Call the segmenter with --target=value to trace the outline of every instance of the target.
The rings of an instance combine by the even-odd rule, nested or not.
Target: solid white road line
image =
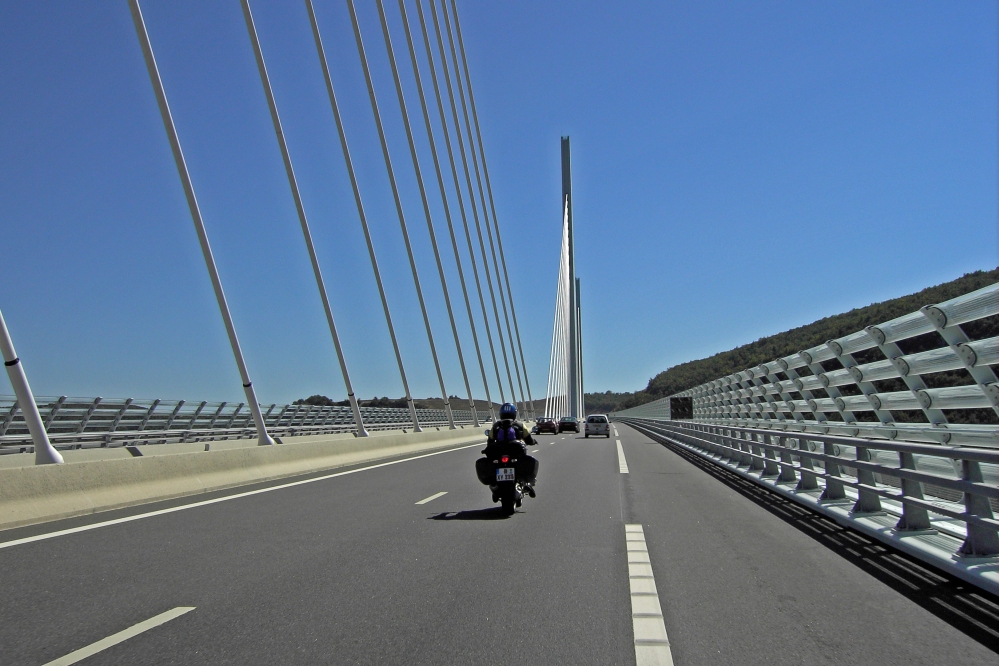
[[[288,483],[183,505],[101,522],[18,539],[0,543],[0,549],[12,547],[24,544],[128,522],[241,498],[311,483],[419,459],[480,446],[481,442],[469,445],[420,455],[399,460],[376,464],[360,468]]]
[[[427,503],[442,496],[447,494],[447,491],[442,491],[415,503],[415,505],[422,505]]]
[[[673,666],[673,662],[668,637],[666,631],[642,525],[638,524],[625,524],[632,612],[634,642],[637,666]]]
[[[43,666],[69,666],[137,635],[169,621],[195,609],[195,607],[177,607],[140,623],[48,663]]]
[[[630,473],[621,442],[620,440],[616,440],[616,445],[619,465],[619,469],[620,473],[625,474]]]

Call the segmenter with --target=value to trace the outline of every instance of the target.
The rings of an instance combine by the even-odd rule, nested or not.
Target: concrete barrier
[[[221,489],[355,464],[449,448],[484,440],[483,429],[466,428],[454,430],[433,430],[417,433],[394,431],[374,433],[368,438],[355,438],[351,435],[308,436],[287,439],[281,444],[263,447],[251,445],[251,440],[211,443],[211,450],[205,451],[203,442],[195,451],[190,444],[141,446],[142,456],[135,457],[120,451],[109,451],[105,454],[84,452],[76,462],[70,458],[62,465],[23,466],[0,468],[0,530]]]

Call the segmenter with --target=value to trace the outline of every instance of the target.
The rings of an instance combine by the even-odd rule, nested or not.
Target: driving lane
[[[624,500],[628,522],[642,523],[673,655],[676,664],[873,664],[882,665],[999,664],[999,644],[988,632],[978,631],[975,639],[954,625],[974,612],[970,605],[951,617],[935,612],[946,604],[978,604],[986,609],[972,618],[999,631],[993,599],[976,596],[958,581],[946,580],[860,536],[764,491],[758,492],[712,470],[710,465],[698,465],[624,424],[617,425],[630,470]],[[883,570],[884,580],[872,574]],[[898,589],[912,590],[910,598]]]
[[[510,518],[502,518],[473,474],[477,447],[4,549],[8,564],[0,574],[0,650],[4,664],[43,664],[178,606],[196,609],[90,657],[86,664],[411,663],[443,664],[548,663],[629,663],[633,656],[627,562],[615,450],[607,439],[542,438],[538,495]]]

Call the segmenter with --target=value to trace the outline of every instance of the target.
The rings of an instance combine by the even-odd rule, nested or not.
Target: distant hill
[[[584,399],[584,406],[587,414],[605,414],[620,409],[637,395],[636,393],[617,393],[609,391],[603,393],[586,393]],[[644,403],[649,400],[643,400]]]
[[[359,399],[359,405],[363,407],[407,408],[408,404],[404,397],[396,398],[376,397],[369,400]],[[325,406],[349,406],[349,400],[335,400],[323,395],[314,395],[307,398],[295,400],[292,404],[301,404]],[[424,399],[414,398],[414,403],[417,409],[444,409],[444,402],[442,398],[428,398]],[[449,396],[453,410],[468,410],[467,398],[460,398],[456,396]],[[476,408],[481,411],[489,411],[489,402],[482,400],[475,400]],[[500,405],[494,402],[494,406],[497,410]]]
[[[671,367],[651,378],[645,389],[631,393],[585,393],[586,413],[606,413],[634,406],[680,392],[698,385],[820,344],[860,330],[869,325],[876,324],[919,310],[922,306],[948,300],[983,287],[999,282],[999,269],[968,273],[953,281],[924,289],[918,292],[835,315],[725,351],[703,359],[694,360]],[[999,316],[964,326],[966,332],[974,339],[999,335]],[[362,406],[406,407],[405,399],[381,398],[360,401]],[[957,419],[972,422],[994,422],[993,410],[982,410],[980,415],[971,409]],[[962,372],[940,373],[941,386],[965,383],[971,378]],[[348,403],[317,395],[295,402],[322,405]],[[415,399],[417,408],[443,408],[443,401],[439,398]],[[920,340],[916,339],[905,344],[907,354],[919,351]],[[452,396],[452,408],[463,409],[468,405],[463,399]],[[536,414],[543,415],[545,399],[534,400]],[[907,415],[899,413],[895,416],[900,421],[922,418],[920,414]],[[902,390],[905,385],[894,386],[891,381],[883,383],[882,390]],[[478,410],[488,410],[488,402],[476,400]],[[930,348],[940,343],[932,342]]]
[[[892,299],[821,319],[813,323],[770,336],[706,358],[691,361],[674,366],[654,376],[645,389],[631,394],[586,394],[587,412],[608,411],[634,406],[677,393],[704,383],[817,345],[917,310],[926,305],[948,300],[995,283],[999,281],[999,268],[988,271],[976,271],[949,282],[924,289],[916,293]],[[983,330],[974,335],[964,327],[974,339],[998,334],[999,324],[994,317],[975,324]]]

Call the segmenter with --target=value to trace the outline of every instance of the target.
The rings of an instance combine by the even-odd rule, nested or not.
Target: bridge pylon
[[[585,415],[582,362],[580,306],[580,279],[576,278],[572,213],[570,146],[569,136],[561,137],[563,233],[549,376],[545,410],[547,416],[559,418],[565,416],[581,418]]]

